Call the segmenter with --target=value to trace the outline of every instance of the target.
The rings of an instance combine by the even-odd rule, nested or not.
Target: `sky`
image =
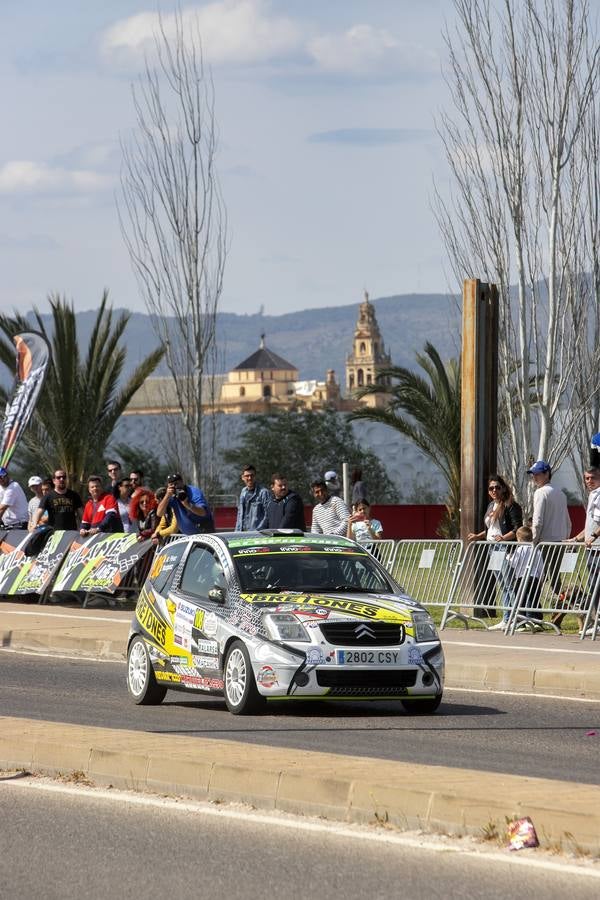
[[[431,208],[434,176],[443,189],[448,175],[434,120],[447,101],[442,30],[452,19],[452,0],[219,0],[191,3],[180,0],[182,14],[196,15],[214,82],[219,141],[217,168],[227,211],[229,249],[220,308],[224,312],[280,314],[303,309],[360,302],[365,288],[373,298],[395,294],[443,292],[449,289],[443,244]],[[135,125],[131,86],[140,76],[157,22],[157,4],[131,0],[0,0],[0,78],[3,118],[0,146],[0,311],[47,309],[47,296],[55,291],[71,300],[77,310],[95,309],[105,287],[114,306],[145,311],[117,219],[122,141],[131,139]],[[174,4],[163,0],[159,7],[167,24]]]

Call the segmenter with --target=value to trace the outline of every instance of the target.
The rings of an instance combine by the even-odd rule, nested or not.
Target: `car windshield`
[[[293,553],[290,547],[269,552],[257,548],[257,552],[233,554],[240,585],[243,591],[250,593],[291,591],[308,592],[362,592],[385,593],[394,592],[394,587],[380,571],[367,553],[344,552],[321,552],[312,549],[308,552],[293,547]]]

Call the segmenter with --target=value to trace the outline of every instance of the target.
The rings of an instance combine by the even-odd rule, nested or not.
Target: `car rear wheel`
[[[241,640],[236,640],[230,646],[227,653],[224,669],[224,692],[226,705],[230,712],[237,715],[245,715],[257,712],[265,705],[265,699],[258,692],[247,649]]]
[[[146,645],[143,639],[139,635],[133,638],[128,651],[127,674],[127,684],[129,693],[137,705],[155,705],[161,703],[167,693],[167,688],[157,683]]]
[[[442,698],[442,694],[440,694],[434,698],[425,698],[421,699],[417,698],[413,700],[400,700],[405,711],[412,714],[421,715],[429,714],[435,712],[441,704]]]

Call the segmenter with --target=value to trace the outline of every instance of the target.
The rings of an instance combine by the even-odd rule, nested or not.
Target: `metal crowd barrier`
[[[420,540],[380,541],[368,543],[367,548],[384,566],[395,579],[411,597],[427,607],[438,607],[445,608],[455,580],[458,574],[462,552],[462,540],[436,540],[418,539]],[[385,548],[382,554],[379,546],[384,544],[391,544],[395,547]]]
[[[587,550],[583,545],[568,542],[533,545],[515,542],[483,542],[468,544],[463,556],[459,572],[450,592],[441,624],[442,629],[453,620],[461,621],[467,628],[471,622],[487,629],[492,628],[512,634],[517,630],[538,631],[546,629],[559,633],[566,615],[576,615],[580,625],[580,639],[590,636],[594,640],[599,633],[600,551]]]

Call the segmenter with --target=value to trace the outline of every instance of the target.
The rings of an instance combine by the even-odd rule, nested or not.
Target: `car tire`
[[[156,705],[161,703],[167,693],[167,688],[156,681],[152,665],[145,642],[141,636],[136,635],[129,645],[127,663],[127,682],[128,692],[137,705]]]
[[[425,698],[421,699],[417,698],[413,700],[401,700],[401,703],[404,709],[407,713],[418,715],[424,715],[434,713],[438,708],[442,701],[442,694],[440,694],[434,698]]]
[[[225,660],[224,669],[224,694],[227,707],[230,712],[235,715],[246,715],[259,712],[266,702],[264,697],[259,694],[247,649],[242,641],[236,639],[228,649]]]

